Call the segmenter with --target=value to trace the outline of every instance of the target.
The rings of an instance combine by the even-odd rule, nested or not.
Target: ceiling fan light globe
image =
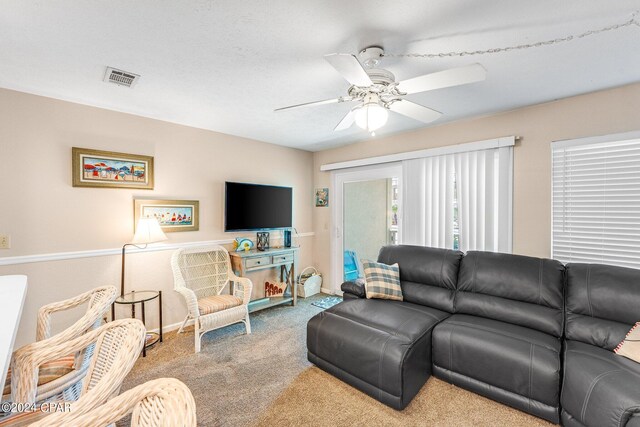
[[[388,119],[388,113],[387,109],[377,103],[367,103],[357,110],[355,114],[355,121],[358,126],[363,129],[372,132],[380,128],[385,125]]]

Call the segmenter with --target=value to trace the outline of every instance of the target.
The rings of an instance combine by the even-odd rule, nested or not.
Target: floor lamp
[[[125,294],[125,289],[124,285],[125,281],[125,255],[127,246],[133,246],[139,249],[145,249],[148,244],[163,241],[167,239],[156,218],[139,218],[133,239],[130,243],[126,243],[122,248],[122,260],[121,283],[121,296]]]

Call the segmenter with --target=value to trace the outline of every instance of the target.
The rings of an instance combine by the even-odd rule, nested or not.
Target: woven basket
[[[322,275],[318,272],[316,268],[310,266],[303,269],[298,277],[297,286],[297,292],[298,296],[305,298],[320,293],[321,289],[322,281]]]

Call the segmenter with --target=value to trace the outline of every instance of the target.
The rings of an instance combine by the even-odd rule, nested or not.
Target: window
[[[607,137],[555,142],[552,146],[552,257],[564,262],[590,262],[640,268],[640,137],[629,138],[630,134]]]

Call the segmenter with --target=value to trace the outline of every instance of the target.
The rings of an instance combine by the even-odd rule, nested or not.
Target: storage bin
[[[296,286],[297,286],[297,296],[304,298],[320,293],[321,289],[322,281],[322,276],[315,268],[310,266],[303,269],[298,278]]]

